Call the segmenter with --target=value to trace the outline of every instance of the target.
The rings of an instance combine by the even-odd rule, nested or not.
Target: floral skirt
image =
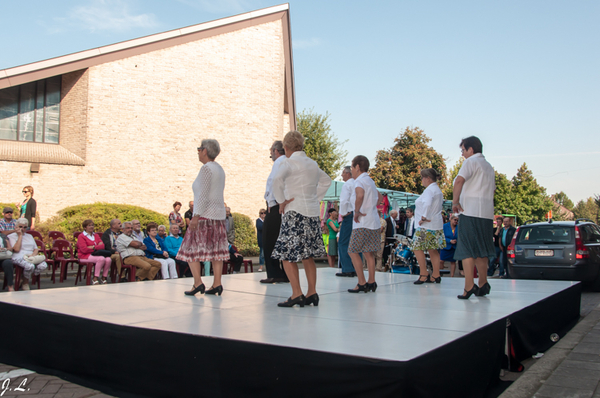
[[[348,253],[359,253],[378,252],[381,247],[381,234],[379,229],[372,230],[365,228],[358,228],[352,230],[348,249]]]
[[[410,247],[412,251],[419,250],[417,251],[439,250],[444,249],[446,246],[445,236],[443,230],[431,230],[420,228],[415,230],[412,243]]]
[[[229,260],[229,244],[227,240],[227,236],[225,220],[216,220],[201,218],[200,217],[197,230],[188,229],[185,235],[182,242],[176,258],[178,260],[189,262],[218,261],[222,261]]]
[[[271,256],[273,258],[293,262],[298,262],[308,258],[323,257],[327,254],[324,245],[321,232],[319,217],[308,217],[294,211],[290,211],[283,214],[280,233]]]

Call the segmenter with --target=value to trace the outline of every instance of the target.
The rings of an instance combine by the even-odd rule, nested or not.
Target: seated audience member
[[[233,273],[239,273],[244,260],[242,255],[240,254],[235,246],[231,244],[229,244],[229,248],[230,260],[229,260],[233,265]]]
[[[102,242],[104,243],[105,249],[112,252],[111,258],[111,262],[116,265],[117,275],[120,275],[122,266],[121,262],[121,258],[117,250],[117,244],[116,244],[118,236],[121,234],[121,227],[122,225],[120,219],[113,219],[110,223],[110,227],[103,233],[102,238]],[[128,280],[122,277],[121,282],[125,282]]]
[[[0,221],[0,232],[7,236],[15,232],[16,228],[15,227],[16,220],[13,219],[13,208],[9,207],[5,207],[3,210],[3,217]]]
[[[164,241],[158,234],[158,225],[152,221],[147,226],[148,237],[144,239],[144,244],[147,248],[145,250],[147,258],[157,260],[161,265],[161,271],[163,279],[178,279],[175,261],[169,257]]]
[[[16,221],[15,232],[9,235],[8,238],[12,247],[12,262],[17,265],[23,268],[23,273],[22,290],[30,290],[29,283],[32,274],[39,275],[43,270],[47,269],[47,263],[44,261],[36,265],[28,261],[28,256],[37,256],[39,250],[32,235],[26,233],[29,223],[26,218],[21,218]]]
[[[167,236],[166,231],[166,227],[163,225],[159,225],[157,231],[159,232],[157,233],[160,238],[164,240]]]
[[[171,225],[170,230],[170,235],[165,238],[165,246],[170,258],[175,260],[176,265],[178,266],[181,277],[186,276],[191,276],[191,271],[187,262],[180,260],[176,259],[176,256],[182,243],[183,239],[179,234],[179,225]]]
[[[10,292],[14,291],[14,268],[13,263],[11,258],[0,258],[0,265],[3,270],[7,284],[8,291]],[[6,253],[6,257],[10,255],[7,251],[12,251],[12,246],[9,240],[4,234],[0,234],[0,253]]]
[[[94,255],[94,252],[105,249],[105,245],[102,240],[100,235],[94,231],[95,227],[93,220],[89,219],[82,222],[83,232],[77,237],[77,243],[78,257],[83,260],[88,260],[95,263],[94,270],[93,285],[97,285],[99,282],[100,275],[103,269],[101,284],[107,284],[107,277],[110,270],[111,262],[111,258],[98,255]]]
[[[136,280],[152,280],[161,268],[161,264],[157,261],[147,258],[145,255],[146,246],[140,241],[133,236],[133,227],[132,222],[125,222],[123,225],[123,232],[117,239],[117,249],[123,259],[123,262],[128,265],[134,265],[137,269]]]
[[[148,236],[147,231],[141,229],[141,222],[138,220],[133,220],[131,221],[133,230],[132,231],[132,236],[137,240],[143,243],[144,239]]]

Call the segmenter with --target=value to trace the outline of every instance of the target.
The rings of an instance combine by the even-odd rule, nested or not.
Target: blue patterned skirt
[[[327,256],[323,241],[319,217],[308,217],[294,211],[290,211],[283,214],[280,233],[271,256],[273,258],[293,262],[298,262],[310,258]]]

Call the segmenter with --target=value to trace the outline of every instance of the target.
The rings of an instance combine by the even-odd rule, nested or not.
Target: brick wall
[[[272,165],[268,150],[273,141],[281,138],[290,127],[283,114],[284,92],[284,60],[282,26],[280,20],[92,67],[86,71],[75,72],[63,78],[63,87],[71,87],[64,95],[61,113],[61,143],[86,160],[86,166],[41,165],[40,174],[29,174],[29,163],[0,162],[5,173],[0,178],[3,188],[0,194],[0,201],[12,202],[21,199],[20,189],[26,185],[34,186],[41,218],[46,219],[66,206],[100,201],[138,205],[164,213],[171,211],[173,202],[177,200],[186,203],[193,198],[191,187],[200,167],[196,149],[202,138],[217,138],[223,149],[217,160],[226,171],[225,200],[232,210],[254,217],[263,205],[264,186]]]

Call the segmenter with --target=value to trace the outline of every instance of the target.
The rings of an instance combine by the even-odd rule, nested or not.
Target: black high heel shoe
[[[278,303],[278,307],[292,307],[297,304],[301,307],[305,307],[305,301],[306,299],[304,295],[301,295],[292,300],[292,297],[290,297],[284,302]],[[317,304],[318,302],[318,296],[317,298]],[[313,294],[311,297],[314,296]]]
[[[367,283],[367,291],[369,291],[376,292],[377,288],[378,287],[376,282],[371,283]]]
[[[353,293],[358,293],[362,291],[366,293],[368,293],[369,292],[368,283],[366,283],[363,285],[358,284],[356,285],[358,286],[353,289],[348,289],[348,292]]]
[[[204,294],[205,292],[205,286],[206,285],[202,284],[196,287],[194,286],[192,290],[183,292],[186,295],[195,295],[199,292],[201,292],[201,294]]]
[[[429,274],[427,275],[420,275],[418,280],[417,280],[413,283],[416,285],[418,285],[426,283],[433,283],[433,281],[431,279]],[[424,280],[420,279],[423,277],[427,278]]]
[[[486,295],[490,293],[491,289],[491,286],[486,282],[483,286],[479,287],[477,292],[476,295],[477,296],[481,297]]]
[[[468,291],[464,290],[466,294],[462,295],[458,295],[457,298],[460,299],[469,299],[472,294],[475,294],[477,297],[479,289],[478,287],[475,283],[472,289]]]
[[[223,291],[223,289],[222,285],[220,285],[216,287],[211,287],[211,289],[207,290],[205,294],[210,295],[217,295],[221,296]]]
[[[305,298],[305,300],[304,304],[307,306],[311,305],[312,303],[315,307],[318,306],[319,302],[319,297],[317,293],[314,294]]]
[[[431,277],[432,281],[432,283],[434,282],[440,284],[442,279],[441,276],[440,274],[440,276],[436,278],[437,277]]]

